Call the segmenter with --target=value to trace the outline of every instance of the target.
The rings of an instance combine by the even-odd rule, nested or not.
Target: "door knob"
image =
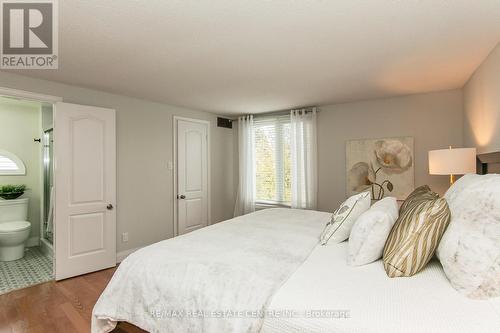
[[[184,195],[178,195],[177,198],[180,199],[184,199],[187,197]]]
[[[109,210],[112,210],[113,209],[113,205],[111,204],[109,204],[105,207]]]

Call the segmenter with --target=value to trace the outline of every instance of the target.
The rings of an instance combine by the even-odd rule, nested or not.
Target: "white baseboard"
[[[140,249],[142,247],[138,247],[136,248],[135,248],[118,252],[116,256],[116,262],[119,263],[123,261],[127,256],[136,251]],[[39,246],[40,244],[40,238],[38,237],[32,237],[28,239],[26,243],[26,247],[30,247]]]
[[[32,247],[41,245],[40,244],[40,237],[38,236],[34,237],[32,237],[28,239],[25,246],[28,247]]]
[[[135,248],[118,252],[116,256],[116,262],[119,263],[123,261],[127,256],[140,249],[142,247],[139,247]]]

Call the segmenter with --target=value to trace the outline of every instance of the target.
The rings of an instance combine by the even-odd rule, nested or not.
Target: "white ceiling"
[[[225,114],[254,113],[287,109],[300,106],[329,104],[357,100],[449,89],[462,87],[473,71],[500,40],[500,0],[494,0],[294,0],[253,1],[243,0],[86,0],[60,0],[60,70],[16,71],[21,74],[182,106]]]

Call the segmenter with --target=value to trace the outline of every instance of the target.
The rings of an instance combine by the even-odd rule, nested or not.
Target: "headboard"
[[[482,154],[477,155],[477,170],[478,174],[499,173],[500,173],[500,150],[499,152],[495,152]]]

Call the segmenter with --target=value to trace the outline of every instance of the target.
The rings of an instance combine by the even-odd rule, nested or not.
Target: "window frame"
[[[9,159],[16,164],[17,168],[16,170],[4,170],[0,169],[0,176],[8,176],[17,175],[22,176],[26,175],[26,169],[25,165],[21,159],[14,154],[6,150],[4,150],[0,149],[0,155]]]

